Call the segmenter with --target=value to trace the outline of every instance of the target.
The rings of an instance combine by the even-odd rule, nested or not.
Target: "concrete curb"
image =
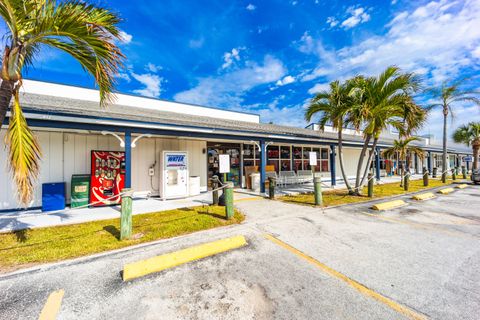
[[[413,196],[412,199],[420,201],[423,201],[435,198],[435,196],[432,192],[428,192],[426,193],[418,194]]]
[[[372,209],[375,210],[381,211],[388,210],[404,206],[407,204],[405,201],[398,199],[399,200],[395,200],[386,202],[378,203],[372,206]]]
[[[437,191],[437,193],[443,194],[444,195],[454,192],[454,188],[452,187],[447,187],[449,188],[444,188]]]
[[[190,262],[211,256],[248,245],[244,236],[236,236],[228,238],[193,246],[180,250],[168,253],[158,256],[128,264],[125,265],[123,269],[123,280],[126,281],[152,274]]]

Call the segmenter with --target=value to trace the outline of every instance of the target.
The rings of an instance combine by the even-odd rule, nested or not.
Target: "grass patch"
[[[244,216],[236,211],[234,217],[230,220],[225,219],[225,208],[217,206],[198,206],[200,207],[187,208],[137,215],[133,215],[133,235],[139,237],[131,240],[120,241],[120,219],[114,219],[90,222],[72,225],[51,227],[35,229],[27,229],[9,233],[0,234],[0,272],[5,272],[37,264],[63,260],[121,248],[150,241],[167,238],[227,225],[239,223],[244,220]]]
[[[447,186],[453,182],[451,179],[447,179],[446,184],[442,183],[440,179],[434,179],[430,178],[428,187],[423,187],[423,180],[410,180],[409,191],[404,191],[403,187],[400,187],[400,182],[377,185],[374,186],[374,198],[369,198],[367,195],[367,187],[364,188],[361,196],[356,196],[348,195],[347,190],[335,190],[327,191],[322,194],[323,198],[323,206],[326,207],[344,204],[357,203],[393,196],[420,191],[443,186]],[[284,197],[279,197],[279,200],[291,203],[307,205],[315,205],[314,194],[312,193],[305,193],[305,194],[282,196]]]

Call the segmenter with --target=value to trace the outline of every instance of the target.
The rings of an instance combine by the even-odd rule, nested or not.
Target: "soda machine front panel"
[[[90,203],[94,206],[99,206],[121,204],[121,197],[119,195],[124,186],[125,162],[125,156],[124,152],[100,151],[91,151],[91,176],[90,199]]]

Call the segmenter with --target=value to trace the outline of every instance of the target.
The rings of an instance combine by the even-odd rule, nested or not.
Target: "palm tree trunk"
[[[444,105],[443,112],[444,117],[443,130],[443,141],[442,168],[442,182],[446,184],[447,158],[447,127],[448,107]]]
[[[348,177],[345,172],[344,166],[343,155],[343,139],[341,127],[338,131],[338,144],[339,160],[341,172],[345,184],[349,192],[349,194],[353,193],[353,191],[349,182],[348,181]]]
[[[375,150],[379,139],[378,138],[374,138],[374,141],[371,149],[369,155],[366,166],[358,191],[360,191],[363,187],[366,181],[365,181],[368,175],[368,171],[369,171],[372,164],[374,152]]]
[[[367,135],[365,138],[364,144],[361,151],[358,163],[356,176],[355,185],[355,193],[359,195],[359,190],[361,175],[362,168],[367,149],[368,149],[368,145],[371,138],[371,135]]]
[[[1,129],[11,102],[14,85],[14,82],[10,81],[2,80],[2,82],[0,86],[0,129]]]
[[[474,141],[473,145],[472,143],[473,151],[473,161],[472,168],[473,170],[477,170],[478,168],[479,157],[480,147],[480,141]]]

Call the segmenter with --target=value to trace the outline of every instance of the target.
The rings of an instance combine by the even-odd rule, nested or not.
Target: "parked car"
[[[478,170],[474,170],[472,171],[471,180],[472,180],[474,184],[480,184],[480,169],[476,169]]]

